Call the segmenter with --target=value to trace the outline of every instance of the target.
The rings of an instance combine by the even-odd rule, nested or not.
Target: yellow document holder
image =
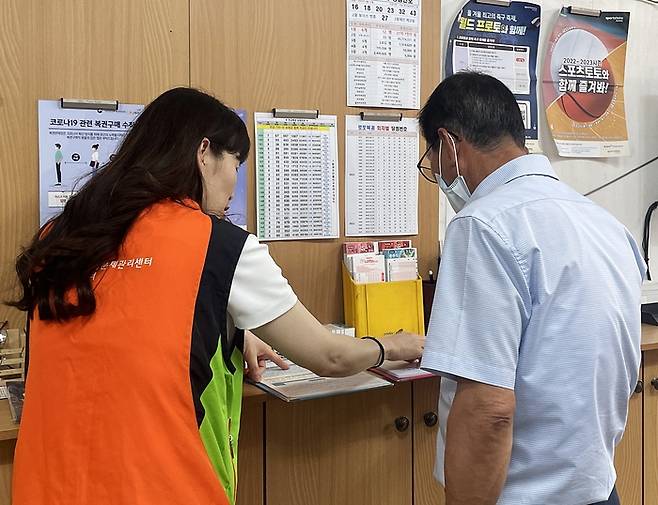
[[[356,337],[369,336],[379,337],[389,333],[394,333],[401,329],[407,332],[419,334],[424,334],[424,320],[422,290],[422,279],[406,281],[382,282],[362,284],[355,283],[344,263],[342,269],[345,323],[349,326],[354,326]]]

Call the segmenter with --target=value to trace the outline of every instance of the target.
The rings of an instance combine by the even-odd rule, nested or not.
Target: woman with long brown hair
[[[382,359],[415,359],[422,353],[423,337],[399,334],[376,341],[330,334],[298,300],[277,266],[257,238],[223,219],[235,186],[237,166],[246,159],[250,146],[246,128],[237,115],[213,97],[191,88],[177,88],[164,93],[145,108],[112,160],[104,165],[68,202],[62,213],[44,226],[18,258],[16,268],[24,292],[12,305],[27,312],[30,326],[26,398],[15,457],[13,505],[69,504],[234,504],[236,488],[236,460],[244,359],[254,377],[262,373],[262,358],[277,358],[270,346],[322,376],[350,375],[372,366]]]

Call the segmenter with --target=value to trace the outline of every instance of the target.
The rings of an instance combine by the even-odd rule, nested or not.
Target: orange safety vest
[[[13,505],[212,505],[226,505],[235,503],[237,447],[242,388],[243,360],[242,356],[243,332],[239,331],[231,338],[227,328],[227,302],[235,269],[248,233],[224,221],[204,214],[195,202],[176,203],[168,200],[148,208],[131,227],[116,261],[102,266],[94,277],[97,308],[93,316],[63,322],[41,321],[36,313],[29,332],[29,365],[24,406],[14,460]]]

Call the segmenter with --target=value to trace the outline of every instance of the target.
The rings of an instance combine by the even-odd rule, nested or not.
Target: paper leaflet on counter
[[[286,359],[286,362],[290,368],[282,371],[274,362],[268,362],[265,372],[260,382],[253,382],[257,387],[283,400],[288,402],[325,397],[391,386],[391,382],[380,377],[366,372],[362,372],[352,376],[336,378],[322,377]]]
[[[405,361],[386,361],[379,367],[371,369],[372,372],[394,382],[402,382],[419,379],[427,378],[435,376],[433,373],[419,368],[420,362],[417,360],[410,363]]]

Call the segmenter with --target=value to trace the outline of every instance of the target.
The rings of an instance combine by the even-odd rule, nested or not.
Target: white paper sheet
[[[419,109],[421,30],[421,0],[411,0],[403,2],[390,0],[347,0],[347,82],[348,106],[354,106]]]
[[[362,121],[360,117],[348,115],[346,119],[346,164],[345,183],[346,187],[345,210],[345,218],[346,236],[377,236],[414,235],[418,233],[418,173],[416,165],[419,158],[419,139],[418,124],[415,119],[405,118],[398,122],[372,121]]]
[[[290,370],[282,370],[273,363],[269,362],[261,382],[254,384],[262,389],[288,402],[338,395],[390,386],[391,383],[373,374],[366,372],[362,372],[349,377],[333,378],[322,377],[287,360]]]
[[[256,145],[256,164],[257,220],[258,238],[265,240],[336,239],[339,235],[339,218],[338,195],[339,190],[336,127],[336,116],[322,115],[315,119],[274,118],[271,113],[255,113]]]

